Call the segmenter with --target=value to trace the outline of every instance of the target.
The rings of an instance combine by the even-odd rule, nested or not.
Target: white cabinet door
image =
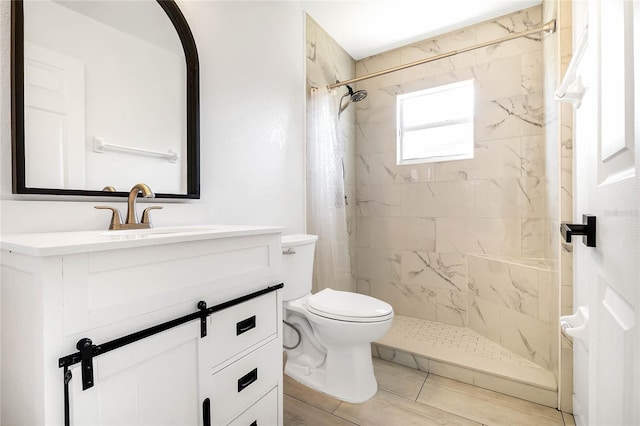
[[[578,236],[574,242],[574,307],[588,306],[589,315],[587,344],[574,343],[574,412],[577,424],[610,425],[640,424],[640,309],[640,144],[638,140],[640,133],[640,2],[621,0],[590,0],[586,2],[574,2],[576,32],[584,27],[584,16],[588,17],[589,44],[579,71],[587,89],[581,107],[576,110],[575,159],[575,221],[582,222],[583,213],[597,216],[597,247],[586,247]]]
[[[198,320],[182,325],[99,356],[93,359],[95,385],[83,392],[80,365],[73,366],[70,394],[71,425],[199,425],[202,420],[202,405],[198,397],[198,339],[200,339],[200,328]]]

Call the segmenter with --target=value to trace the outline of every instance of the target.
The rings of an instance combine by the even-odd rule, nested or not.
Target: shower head
[[[340,106],[339,115],[346,109],[351,102],[359,102],[367,97],[367,90],[359,90],[355,92],[353,90],[348,84],[347,86],[348,92],[343,95],[340,101]],[[343,105],[341,100],[348,96],[347,102]]]
[[[351,86],[347,85],[348,92],[344,95],[343,96],[343,97],[348,96],[350,97],[349,101],[352,102],[358,102],[366,98],[367,94],[367,90],[359,90],[355,92],[352,90]]]
[[[359,90],[355,92],[353,92],[351,88],[347,86],[348,87],[350,91],[349,93],[351,102],[358,102],[366,98],[367,96],[367,91],[365,90]]]

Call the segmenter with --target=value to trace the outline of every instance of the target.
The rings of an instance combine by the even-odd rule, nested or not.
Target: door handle
[[[596,216],[592,215],[583,215],[583,224],[577,224],[561,223],[560,231],[566,243],[572,242],[572,236],[576,235],[583,236],[583,242],[589,247],[596,247]]]

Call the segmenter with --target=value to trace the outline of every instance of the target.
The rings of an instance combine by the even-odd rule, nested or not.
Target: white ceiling
[[[348,52],[353,58],[357,60],[428,38],[540,4],[542,0],[354,0],[325,0],[321,1],[305,0],[303,6],[308,14]]]

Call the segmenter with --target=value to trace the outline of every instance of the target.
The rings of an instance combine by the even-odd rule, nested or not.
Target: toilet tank
[[[316,235],[298,234],[286,235],[282,237],[282,251],[283,255],[282,264],[282,274],[284,285],[282,292],[283,301],[293,300],[304,296],[310,292],[312,287],[313,264],[314,260],[315,245],[318,238]]]

